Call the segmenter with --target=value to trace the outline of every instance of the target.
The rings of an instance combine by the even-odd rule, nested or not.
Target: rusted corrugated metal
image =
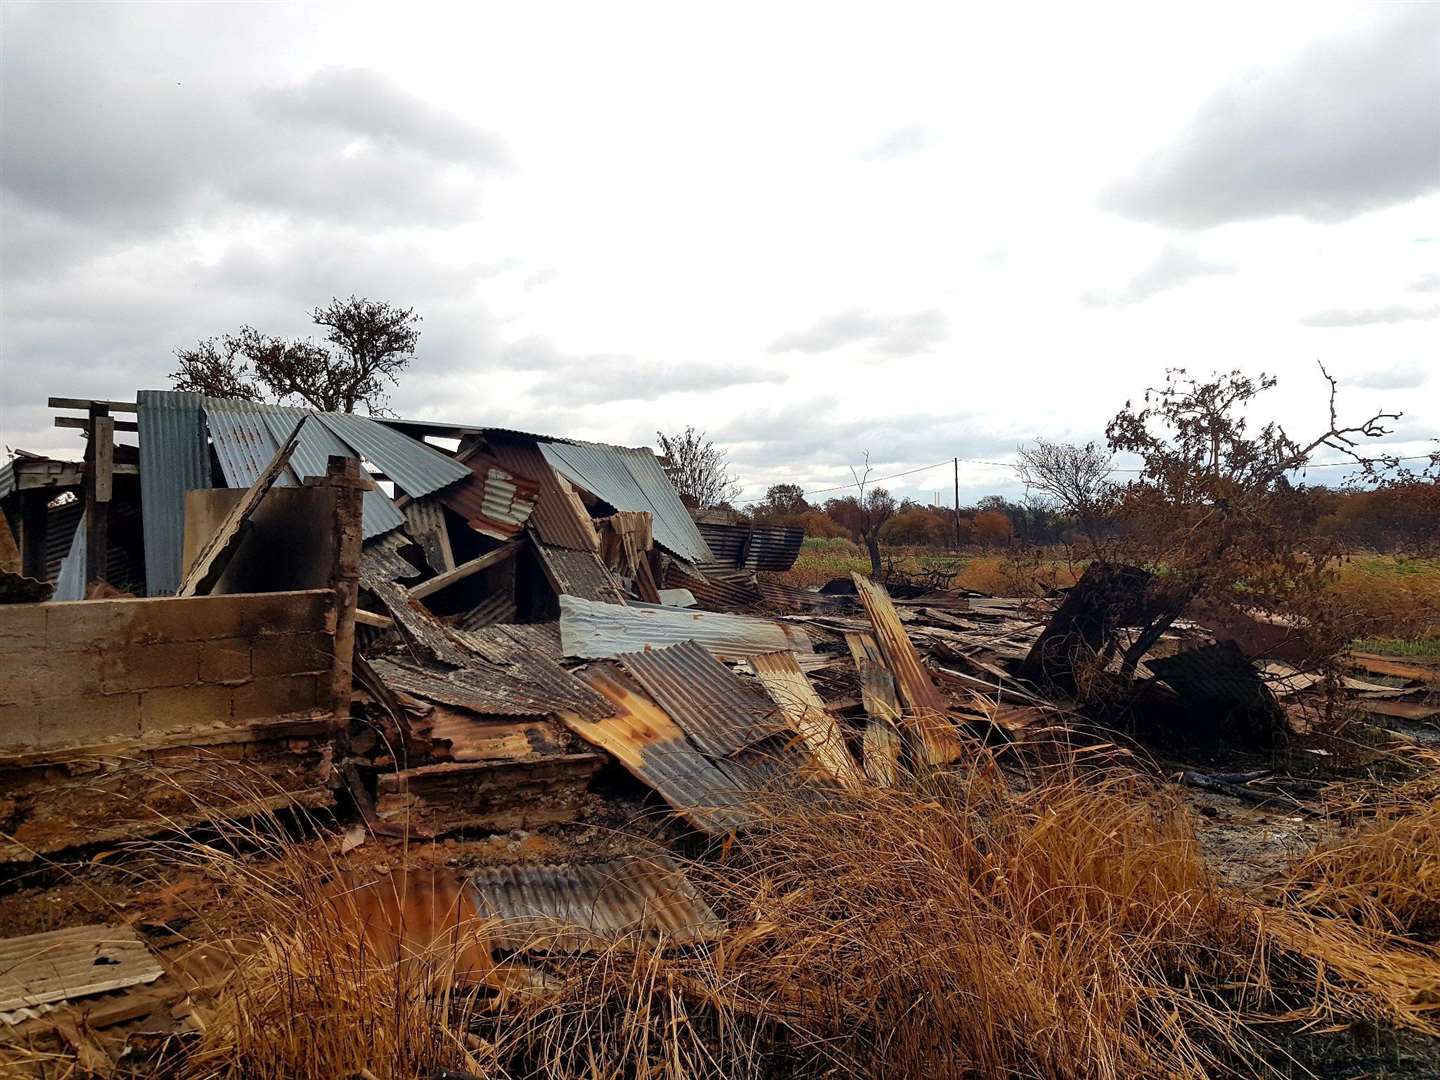
[[[923,667],[919,654],[909,639],[888,594],[883,587],[857,573],[852,575],[858,594],[875,631],[875,636],[908,711],[903,722],[913,726],[931,764],[945,764],[958,758],[965,748],[947,717],[948,703]]]
[[[861,774],[847,748],[837,722],[797,664],[793,653],[785,651],[750,656],[749,664],[787,721],[816,761],[833,779],[844,785],[857,786],[862,782]]]
[[[532,653],[557,662],[562,659],[558,621],[534,624],[519,624],[511,623],[470,631],[466,635],[466,643],[480,655],[497,663],[507,662],[519,653]]]
[[[501,592],[497,592],[454,619],[453,624],[459,629],[471,632],[494,625],[513,622],[516,616],[517,607],[513,597]]]
[[[804,528],[742,523],[728,524],[702,522],[696,526],[715,556],[713,561],[702,565],[702,569],[721,568],[775,571],[787,571],[795,564],[804,540]]]
[[[597,664],[582,670],[578,676],[615,708],[613,717],[593,721],[561,711],[557,717],[584,740],[611,754],[626,770],[660,794],[672,808],[694,826],[714,836],[740,830],[751,818],[743,791],[690,741],[682,729],[617,666]]]
[[[430,566],[437,574],[456,569],[442,506],[434,494],[407,502],[403,509],[407,533],[421,547]]]
[[[472,529],[484,535],[503,541],[511,538],[519,532],[536,507],[540,492],[536,482],[505,469],[494,459],[477,451],[469,451],[462,460],[472,473],[469,477],[438,492],[437,496],[445,505],[465,519]]]
[[[562,646],[567,657],[604,658],[651,648],[659,648],[689,640],[696,641],[721,660],[738,660],[760,653],[788,650],[813,653],[813,644],[801,628],[769,620],[729,614],[639,605],[622,606],[595,602],[572,596],[560,597]]]
[[[132,927],[99,925],[78,927],[0,940],[0,1017],[51,1004],[154,982],[164,974],[164,968]]]
[[[762,601],[762,596],[751,574],[745,579],[738,577],[727,578],[701,574],[698,570],[695,574],[689,574],[672,564],[665,573],[665,582],[668,587],[688,589],[695,598],[698,606],[707,611],[730,612],[749,609],[758,606]]]
[[[567,595],[614,605],[624,605],[625,601],[619,585],[596,553],[550,546],[536,539],[535,547],[546,578],[557,595]]]
[[[588,717],[603,718],[613,712],[603,698],[558,666],[539,657],[525,657],[515,664],[500,666],[472,657],[466,666],[452,671],[441,671],[395,661],[377,660],[371,664],[388,685],[411,694],[483,714],[539,717],[565,710]]]
[[[647,858],[630,857],[590,865],[492,867],[476,871],[467,883],[476,910],[482,918],[497,918],[501,923],[486,935],[493,947],[509,949],[542,948],[580,950],[605,946],[628,936],[679,945],[711,940],[720,934],[724,926],[670,859],[660,855]]]
[[[487,442],[487,452],[507,472],[534,482],[538,489],[538,498],[529,520],[530,526],[543,542],[553,546],[582,551],[598,552],[600,547],[599,537],[590,517],[573,486],[553,469],[535,443],[491,437]]]
[[[398,625],[402,635],[417,655],[436,659],[459,667],[467,662],[470,654],[455,641],[450,630],[409,594],[404,583],[422,574],[400,553],[407,548],[420,549],[396,530],[367,542],[362,550],[359,584],[376,596]]]
[[[781,726],[774,718],[775,709],[757,687],[731,672],[704,648],[691,640],[661,649],[624,654],[616,659],[703,751],[717,757],[726,756],[773,733]]]

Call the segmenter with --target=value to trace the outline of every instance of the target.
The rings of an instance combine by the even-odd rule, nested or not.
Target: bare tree
[[[882,573],[882,563],[879,545],[880,530],[898,509],[898,503],[886,489],[876,488],[866,491],[871,471],[868,451],[864,451],[864,466],[860,469],[850,466],[857,490],[858,524],[862,542],[865,546],[870,560],[872,578],[879,578]]]
[[[726,451],[714,445],[704,431],[698,431],[692,424],[682,432],[670,435],[657,431],[663,467],[682,497],[702,509],[727,506],[740,496],[741,486],[729,469]]]
[[[236,334],[201,340],[195,347],[176,351],[178,369],[170,375],[175,389],[197,391],[212,396],[306,404],[321,411],[352,412],[360,405],[373,414],[387,411],[386,384],[394,385],[413,359],[421,318],[413,310],[353,296],[314,310],[312,318],[316,325],[327,329],[324,345],[309,339],[285,340],[245,326]]]
[[[1098,554],[1101,543],[1100,529],[1113,488],[1108,479],[1114,455],[1092,442],[1083,446],[1055,443],[1037,438],[1033,447],[1020,447],[1018,471],[1022,483],[1051,496],[1062,509],[1074,518],[1090,543],[1092,554]]]

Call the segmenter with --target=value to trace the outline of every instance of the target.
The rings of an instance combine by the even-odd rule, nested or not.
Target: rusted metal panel
[[[838,725],[788,650],[750,656],[749,663],[774,702],[815,760],[833,779],[844,785],[858,786],[862,778],[846,746]]]
[[[454,625],[459,629],[472,632],[493,625],[513,622],[517,612],[517,606],[513,596],[497,592],[454,619]]]
[[[442,508],[437,496],[431,495],[407,503],[403,510],[407,532],[422,549],[432,569],[439,573],[455,570],[455,563]]]
[[[461,458],[472,473],[469,477],[437,493],[437,497],[449,508],[464,518],[474,531],[500,540],[508,540],[518,533],[532,514],[540,494],[539,485],[535,482],[505,469],[495,459],[477,451],[470,451]]]
[[[403,822],[411,835],[437,836],[467,828],[494,831],[524,829],[576,820],[590,780],[604,761],[602,755],[581,753],[511,761],[449,762],[382,774],[377,785],[376,814],[383,820]]]
[[[545,576],[557,595],[566,595],[613,605],[624,605],[625,601],[618,584],[596,553],[551,546],[536,539],[535,546]]]
[[[688,573],[673,562],[665,571],[664,580],[667,587],[687,589],[694,597],[698,606],[706,611],[723,612],[741,611],[757,607],[762,601],[762,596],[752,575],[728,577],[719,577],[699,573]]]
[[[73,928],[0,940],[0,1021],[10,1014],[51,1004],[154,982],[165,973],[161,964],[132,927],[99,925]]]
[[[578,676],[615,708],[613,717],[592,721],[563,711],[556,716],[584,740],[611,754],[626,770],[660,794],[673,809],[695,827],[712,835],[724,835],[742,828],[751,817],[746,808],[746,797],[729,778],[688,739],[683,730],[618,667],[598,664],[584,669]]]
[[[529,520],[529,525],[542,541],[550,545],[581,551],[599,552],[600,546],[599,536],[590,517],[573,486],[553,469],[535,443],[491,437],[487,442],[489,455],[507,472],[534,482],[538,489],[538,498]]]
[[[480,869],[468,881],[475,909],[482,918],[497,918],[500,925],[487,936],[494,947],[510,949],[542,948],[574,950],[606,946],[626,937],[686,946],[716,938],[724,926],[669,857],[658,855],[647,858],[631,857],[588,865],[509,866]]]
[[[888,594],[883,587],[855,572],[852,576],[858,594],[874,628],[876,638],[904,703],[910,712],[903,718],[905,724],[915,730],[927,761],[932,764],[944,764],[955,760],[963,752],[963,745],[947,717],[948,703],[923,667],[918,652],[910,641]]]
[[[751,525],[747,523],[715,523],[701,521],[696,526],[715,556],[714,560],[701,567],[777,571],[787,571],[793,566],[801,550],[804,538],[804,528],[770,525]]]
[[[721,758],[774,733],[781,725],[775,721],[773,704],[755,686],[734,674],[703,647],[690,640],[662,649],[628,653],[616,658],[624,668],[704,752]]]
[[[610,715],[611,709],[606,701],[569,673],[545,657],[518,653],[502,664],[472,657],[458,670],[444,672],[393,661],[377,660],[371,664],[388,685],[415,695],[485,714],[523,716],[545,716],[564,709],[594,719]]]
[[[518,653],[530,652],[557,662],[562,659],[558,621],[534,624],[500,624],[466,632],[466,643],[478,654],[497,663],[507,662]]]
[[[360,584],[376,596],[396,622],[406,642],[420,654],[459,667],[468,662],[469,654],[453,638],[450,630],[410,595],[403,582],[422,573],[401,554],[406,549],[419,549],[398,532],[392,532],[367,543],[361,553]]]
[[[863,741],[862,755],[866,774],[877,783],[891,785],[897,782],[902,745],[898,726],[901,714],[892,674],[885,665],[877,643],[872,635],[847,630],[844,636],[859,673],[862,700],[868,719]]]
[[[788,650],[813,654],[813,644],[801,628],[769,620],[736,615],[651,606],[603,604],[571,596],[560,597],[562,646],[567,657],[604,658],[651,648],[659,648],[689,640],[696,641],[721,660],[737,660],[761,653]]]

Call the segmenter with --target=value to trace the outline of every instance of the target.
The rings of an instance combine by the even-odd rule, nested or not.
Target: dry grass
[[[487,1077],[695,1078],[839,1075],[903,1077],[1200,1077],[1228,1067],[1248,1075],[1263,1071],[1257,1020],[1366,1021],[1437,1035],[1440,956],[1347,911],[1292,898],[1294,889],[1253,897],[1221,886],[1200,855],[1188,814],[1159,790],[1131,776],[1089,777],[1057,772],[1016,787],[978,750],[970,774],[834,794],[821,803],[784,794],[762,795],[767,825],[722,855],[692,863],[688,873],[732,927],[714,946],[675,950],[626,940],[597,956],[532,955],[494,967],[474,957],[486,930],[455,907],[455,893],[401,879],[392,902],[378,900],[310,847],[287,846],[267,868],[207,850],[212,871],[267,919],[185,1067],[191,1076],[412,1077],[443,1066]],[[386,918],[358,931],[356,912],[407,911],[403,947],[385,944]],[[1397,857],[1409,839],[1394,836]]]

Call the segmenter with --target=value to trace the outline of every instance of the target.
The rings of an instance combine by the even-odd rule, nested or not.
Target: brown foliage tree
[[[199,392],[210,396],[304,404],[323,411],[353,413],[359,405],[373,414],[386,412],[385,385],[394,385],[412,360],[419,335],[420,316],[411,309],[353,296],[312,311],[313,323],[326,329],[325,345],[309,339],[284,340],[245,326],[236,334],[204,339],[191,348],[175,351],[179,367],[170,375],[174,389]]]
[[[1003,513],[995,510],[982,510],[976,513],[973,522],[973,539],[977,543],[989,546],[998,546],[1010,540],[1014,531],[1012,520]]]
[[[928,508],[913,505],[902,510],[884,524],[880,531],[880,537],[886,544],[895,545],[945,546],[953,540],[954,532],[953,519]]]

